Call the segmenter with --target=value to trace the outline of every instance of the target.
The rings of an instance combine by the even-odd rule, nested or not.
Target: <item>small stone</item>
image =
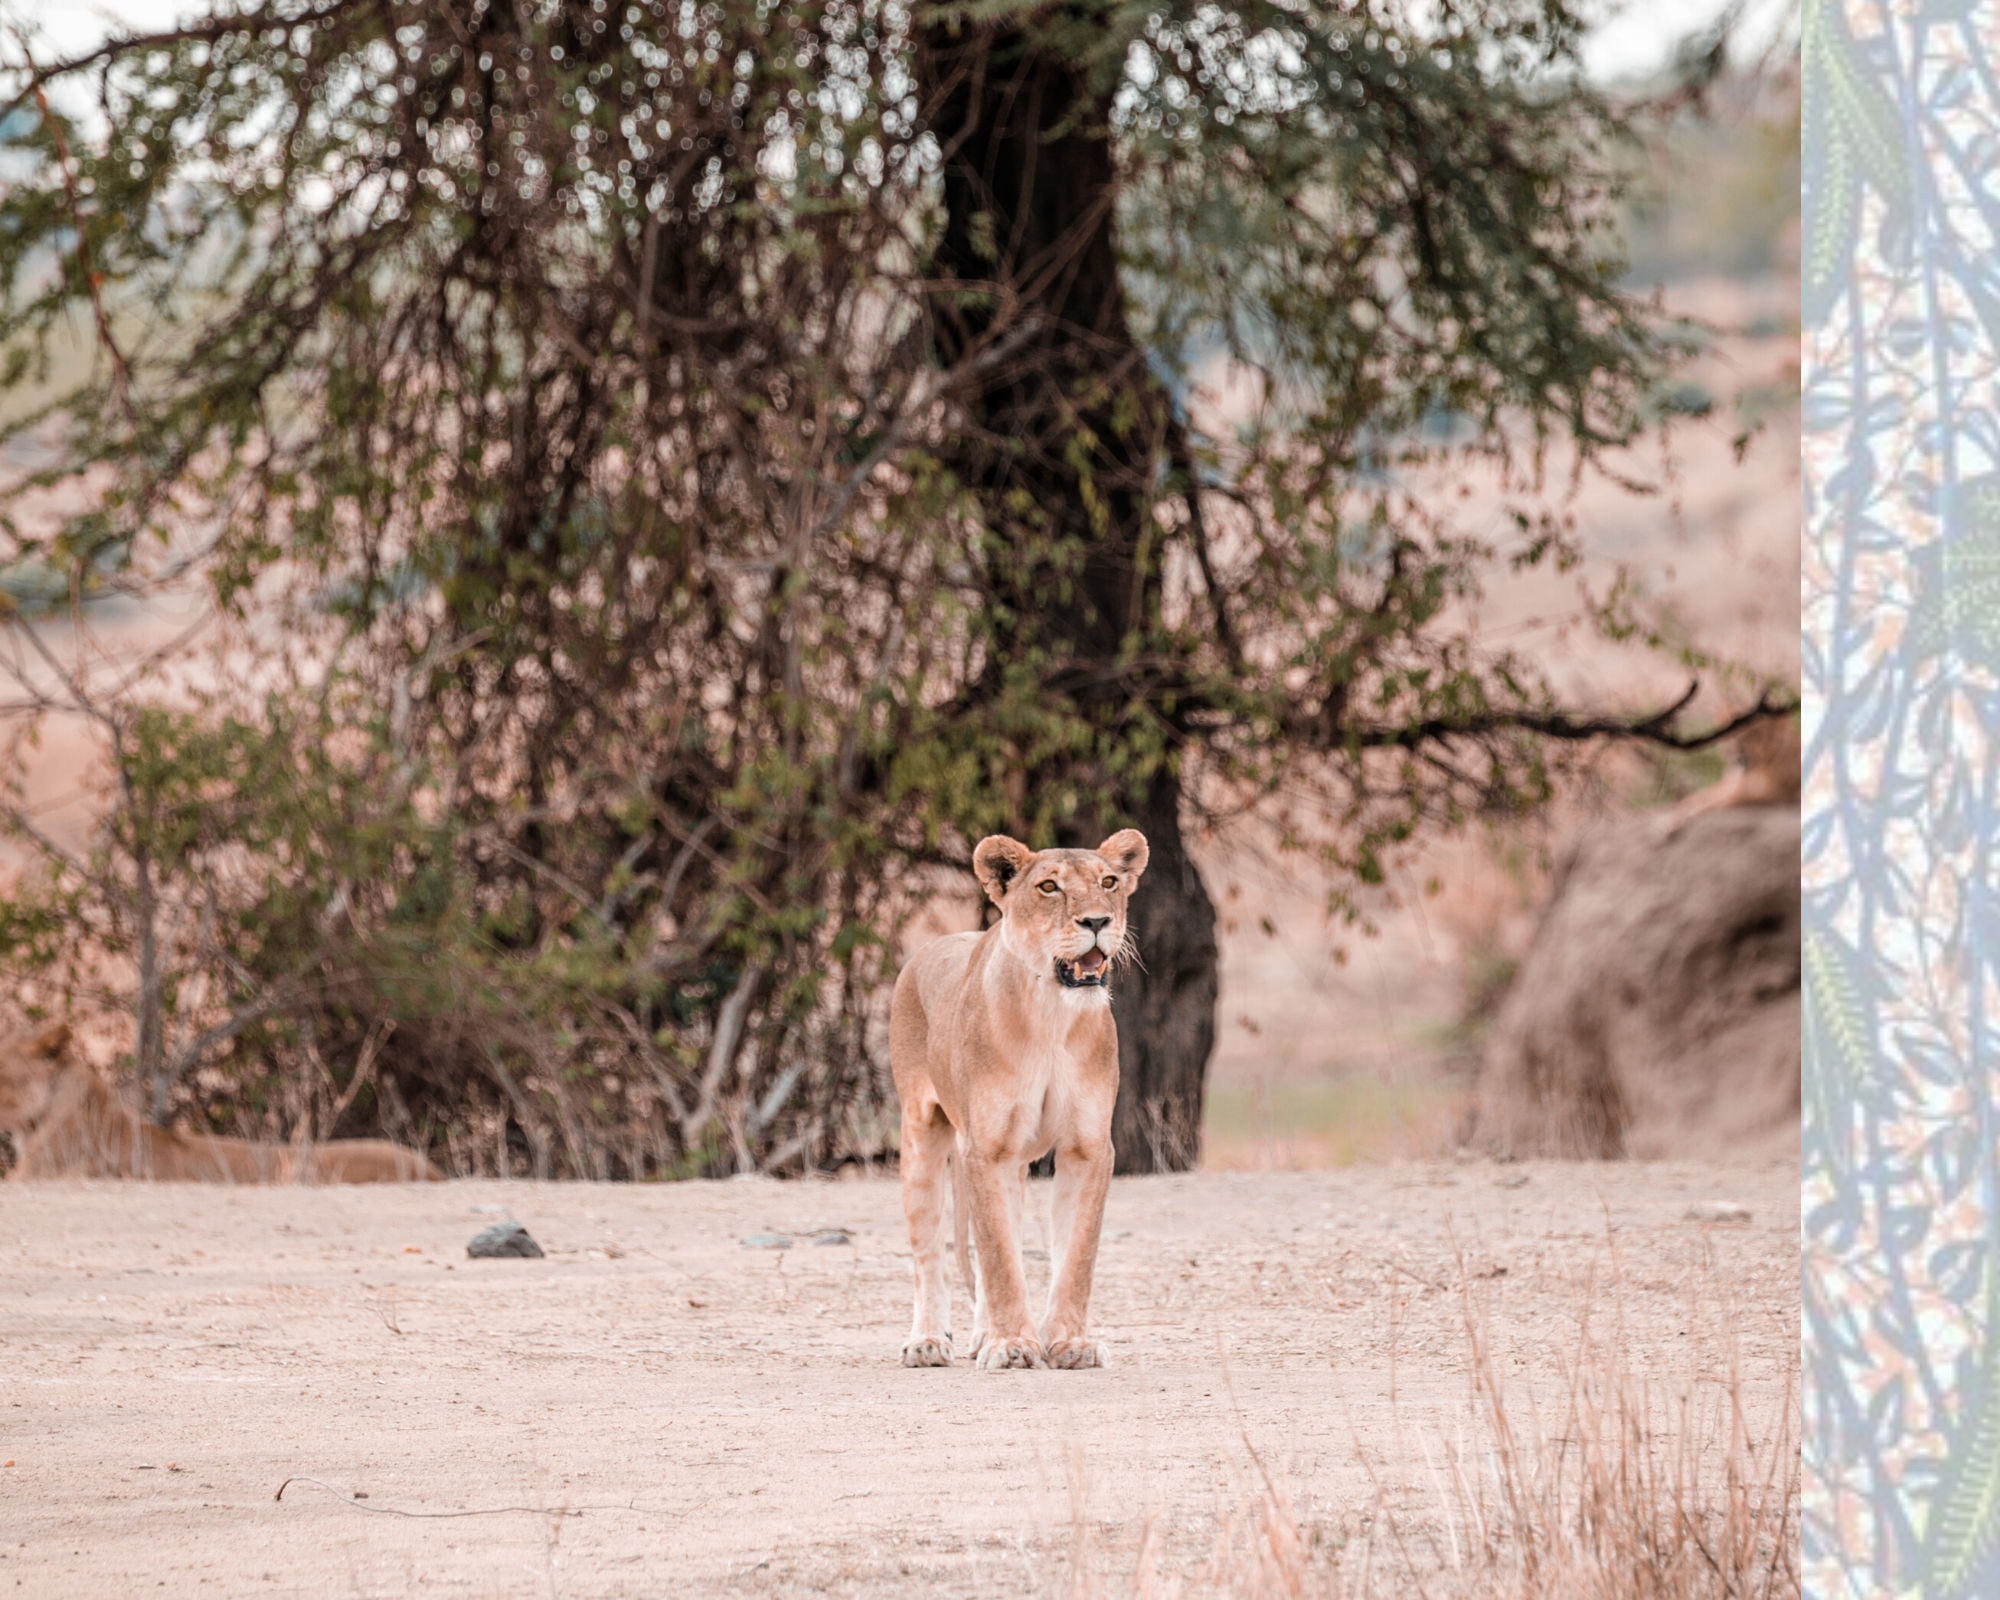
[[[473,1215],[507,1216],[509,1207],[499,1204],[477,1204],[470,1208]]]
[[[1516,1189],[1524,1186],[1531,1180],[1527,1173],[1514,1173],[1502,1176],[1495,1180],[1497,1186],[1507,1189]]]
[[[764,1232],[754,1234],[744,1239],[742,1243],[744,1248],[778,1249],[790,1249],[792,1242],[790,1238],[780,1234]]]
[[[847,1246],[851,1244],[851,1238],[845,1230],[831,1229],[820,1232],[813,1241],[816,1246]]]
[[[476,1235],[467,1246],[468,1256],[476,1258],[543,1258],[544,1252],[519,1222],[509,1221],[488,1227]]]
[[[1747,1224],[1751,1219],[1751,1211],[1747,1206],[1735,1201],[1721,1200],[1708,1200],[1691,1205],[1685,1214],[1685,1220],[1701,1223],[1736,1224]]]

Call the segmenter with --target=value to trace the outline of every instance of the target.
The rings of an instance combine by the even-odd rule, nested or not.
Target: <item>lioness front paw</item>
[[[953,1361],[953,1348],[950,1336],[946,1335],[914,1336],[903,1344],[901,1354],[902,1364],[906,1367],[949,1367]]]
[[[1101,1368],[1104,1364],[1101,1351],[1094,1341],[1079,1337],[1073,1338],[1065,1337],[1052,1340],[1047,1345],[1045,1354],[1048,1367],[1059,1369]]]
[[[989,1333],[978,1356],[977,1366],[980,1371],[998,1371],[1012,1369],[1046,1369],[1048,1364],[1038,1341],[1029,1335],[1007,1337]]]

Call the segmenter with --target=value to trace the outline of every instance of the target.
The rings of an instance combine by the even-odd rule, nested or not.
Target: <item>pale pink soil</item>
[[[1478,1435],[1470,1414],[1458,1253],[1518,1405],[1553,1415],[1586,1302],[1660,1396],[1726,1377],[1732,1336],[1756,1441],[1767,1439],[1797,1370],[1799,1193],[1795,1166],[1445,1164],[1121,1180],[1112,1189],[1095,1317],[1114,1364],[1102,1372],[988,1374],[897,1366],[910,1293],[907,1249],[894,1182],[724,1182],[655,1187],[462,1183],[420,1188],[263,1190],[104,1183],[0,1184],[0,1462],[0,1596],[929,1594],[1067,1593],[1074,1534],[1116,1594],[1149,1507],[1163,1518],[1168,1571],[1196,1592],[1219,1537],[1241,1537],[1253,1489],[1246,1436],[1323,1540],[1353,1538],[1378,1494],[1415,1537],[1443,1538],[1430,1457]],[[287,1474],[315,1474],[385,1510],[583,1506],[583,1515],[414,1520],[364,1513],[307,1484],[272,1498]],[[546,1261],[467,1261],[480,1207],[506,1206],[549,1250]],[[1716,1197],[1749,1205],[1747,1227],[1684,1221],[1690,1203]],[[744,1249],[741,1239],[763,1229],[796,1231],[793,1250]],[[813,1246],[811,1229],[847,1227],[851,1246]]]

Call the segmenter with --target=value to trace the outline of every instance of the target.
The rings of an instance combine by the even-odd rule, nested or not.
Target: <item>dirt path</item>
[[[1425,1459],[1469,1426],[1467,1341],[1455,1259],[1462,1253],[1480,1316],[1516,1392],[1557,1395],[1588,1285],[1606,1328],[1620,1315],[1634,1370],[1668,1389],[1735,1337],[1755,1429],[1777,1410],[1796,1365],[1798,1186],[1788,1167],[1435,1165],[1117,1181],[1094,1315],[1116,1364],[1098,1373],[903,1371],[894,1356],[908,1317],[908,1249],[893,1181],[257,1190],[119,1184],[0,1184],[0,1462],[0,1595],[51,1596],[886,1594],[1061,1593],[1079,1533],[1093,1566],[1127,1573],[1149,1508],[1164,1542],[1163,1571],[1194,1571],[1240,1523],[1252,1492],[1246,1434],[1322,1539],[1352,1538],[1381,1493],[1413,1529],[1437,1531],[1437,1499]],[[272,1495],[287,1474],[314,1474],[379,1510],[583,1506],[583,1515],[414,1520],[359,1511],[309,1483]],[[540,1261],[468,1261],[463,1245],[499,1208],[525,1223],[550,1254]],[[1749,1205],[1747,1226],[1684,1221],[1691,1203],[1721,1197]],[[793,1236],[789,1251],[741,1244],[766,1229]],[[812,1242],[838,1226],[851,1244]]]

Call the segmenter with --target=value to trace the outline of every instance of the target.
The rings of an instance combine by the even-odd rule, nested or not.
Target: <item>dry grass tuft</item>
[[[1757,1430],[1747,1414],[1744,1383],[1725,1317],[1720,1370],[1691,1374],[1664,1395],[1636,1369],[1621,1334],[1600,1340],[1588,1320],[1567,1369],[1563,1410],[1552,1431],[1532,1403],[1523,1414],[1512,1408],[1469,1288],[1464,1299],[1477,1411],[1486,1437],[1485,1471],[1462,1450],[1451,1452],[1450,1476],[1440,1497],[1457,1591],[1484,1600],[1565,1600],[1616,1595],[1621,1600],[1775,1600],[1801,1594],[1796,1520],[1800,1483],[1795,1387],[1788,1369],[1783,1401]]]
[[[1462,1260],[1460,1282],[1472,1385],[1470,1407],[1456,1438],[1437,1442],[1409,1431],[1391,1476],[1431,1486],[1422,1500],[1396,1496],[1377,1475],[1373,1501],[1344,1527],[1310,1525],[1245,1435],[1254,1477],[1249,1502],[1221,1523],[1209,1560],[1172,1559],[1159,1514],[1145,1517],[1131,1579],[1108,1585],[1092,1574],[1078,1460],[1071,1475],[1074,1525],[1068,1600],[1097,1600],[1116,1592],[1147,1600],[1226,1596],[1239,1600],[1796,1600],[1802,1594],[1796,1520],[1801,1489],[1794,1370],[1788,1370],[1783,1399],[1763,1418],[1752,1418],[1728,1315],[1711,1313],[1707,1324],[1719,1334],[1672,1383],[1663,1385],[1641,1372],[1617,1319],[1603,1338],[1588,1315],[1566,1363],[1560,1410],[1546,1416],[1532,1395],[1510,1393]]]

